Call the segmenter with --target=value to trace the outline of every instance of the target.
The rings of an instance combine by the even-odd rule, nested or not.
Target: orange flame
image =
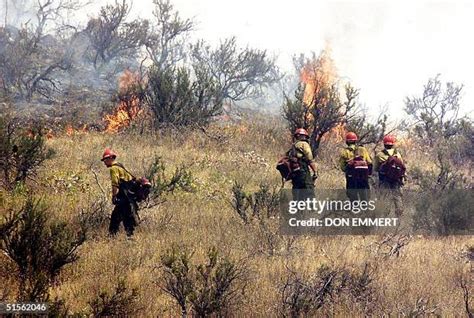
[[[305,88],[303,98],[303,102],[309,107],[309,111],[315,105],[315,101],[322,89],[328,88],[335,84],[338,78],[335,64],[331,56],[331,48],[327,42],[325,48],[318,57],[312,60],[308,60],[301,70],[300,81],[305,84]],[[341,124],[333,128],[323,139],[330,139],[336,142],[344,141],[346,132],[345,125]],[[312,114],[308,111],[307,117],[311,118]]]
[[[83,128],[77,128],[79,129],[74,128],[72,124],[67,124],[65,128],[65,132],[67,136],[72,136],[78,134],[87,133],[89,130],[87,125],[85,124],[81,127]],[[47,138],[50,139],[54,137],[54,134],[51,128],[47,134]]]
[[[301,72],[301,82],[305,84],[305,88],[303,100],[307,105],[313,105],[314,99],[321,90],[334,84],[336,80],[337,76],[335,64],[330,56],[331,54],[331,50],[327,44],[326,47],[318,57],[305,63]]]
[[[71,136],[75,133],[75,131],[71,124],[69,124],[66,126],[65,133],[66,131],[66,135]]]
[[[119,94],[130,95],[125,99],[122,98],[112,115],[106,115],[104,119],[107,124],[105,131],[111,133],[115,133],[124,128],[129,127],[133,120],[142,113],[140,98],[136,94],[127,92],[129,89],[140,82],[139,76],[131,71],[126,70],[119,79]]]

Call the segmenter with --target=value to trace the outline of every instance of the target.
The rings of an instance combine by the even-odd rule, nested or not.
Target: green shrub
[[[161,258],[161,264],[163,267],[163,283],[161,287],[164,291],[174,298],[181,308],[181,312],[183,317],[187,315],[189,303],[195,316],[200,317],[206,317],[214,315],[222,315],[239,301],[246,283],[246,265],[242,262],[236,262],[221,256],[215,248],[211,248],[207,254],[207,259],[206,263],[196,265],[192,263],[192,259],[193,253],[186,248],[174,246],[163,254]]]
[[[137,313],[140,309],[138,306],[138,289],[134,288],[130,289],[126,284],[126,283],[123,279],[119,279],[114,291],[111,293],[107,291],[101,291],[97,298],[89,301],[89,305],[92,311],[93,317],[113,317],[111,316],[127,317]]]
[[[12,190],[17,183],[22,183],[28,178],[33,176],[37,168],[46,160],[52,157],[53,151],[46,147],[42,130],[39,124],[28,125],[17,118],[13,117],[7,110],[3,115],[3,109],[0,117],[0,183],[7,189]]]
[[[11,211],[5,215],[0,228],[0,248],[16,266],[17,270],[15,274],[19,284],[18,301],[47,301],[49,297],[49,288],[54,282],[65,265],[75,262],[78,258],[77,249],[85,242],[85,229],[80,228],[77,233],[65,222],[52,221],[47,207],[40,201],[29,197],[19,212]]]

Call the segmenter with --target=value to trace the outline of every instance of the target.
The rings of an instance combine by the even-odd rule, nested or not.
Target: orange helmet
[[[348,132],[346,135],[346,142],[356,142],[358,140],[358,136],[353,132]]]
[[[116,153],[114,153],[111,149],[107,148],[106,148],[103,154],[101,161],[104,161],[106,159],[111,158],[115,159],[117,157]]]
[[[299,129],[296,129],[294,134],[295,136],[298,135],[303,135],[307,137],[309,137],[309,135],[306,129],[302,128],[297,128]]]
[[[393,146],[396,142],[396,137],[392,135],[386,135],[383,139],[383,144],[386,145],[391,145]]]

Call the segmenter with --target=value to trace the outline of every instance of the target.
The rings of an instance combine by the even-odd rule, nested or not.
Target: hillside
[[[98,133],[77,133],[70,136],[58,136],[48,140],[47,145],[56,151],[54,157],[46,161],[31,186],[31,191],[44,200],[53,219],[67,220],[74,226],[81,210],[87,214],[104,199],[107,204],[95,212],[86,241],[78,250],[78,261],[66,266],[50,291],[52,297],[63,300],[69,313],[91,313],[91,304],[104,291],[111,295],[122,279],[131,298],[122,301],[132,316],[179,316],[180,310],[174,299],[162,289],[164,282],[161,256],[173,246],[184,246],[194,251],[193,264],[204,263],[206,254],[212,246],[245,269],[245,279],[234,292],[235,300],[226,313],[233,316],[276,316],[284,310],[281,291],[290,292],[289,283],[296,272],[303,277],[341,272],[354,278],[347,290],[334,290],[312,314],[337,316],[394,315],[438,314],[442,316],[463,316],[465,312],[464,294],[458,277],[472,273],[466,253],[474,244],[472,236],[440,238],[432,237],[329,236],[310,236],[286,237],[278,234],[278,223],[274,217],[253,218],[246,225],[232,206],[232,188],[235,182],[242,184],[247,192],[256,192],[262,182],[268,184],[270,191],[278,191],[281,182],[274,164],[291,142],[284,124],[277,119],[256,117],[237,123],[214,123],[204,132],[200,131],[173,129],[141,134],[131,131],[116,134]],[[142,175],[157,156],[161,158],[168,179],[178,167],[184,167],[188,175],[174,191],[162,194],[158,205],[140,210],[141,221],[133,241],[126,240],[122,230],[117,238],[107,237],[108,217],[111,213],[109,174],[100,159],[104,147],[112,147],[118,154],[118,160],[137,175]],[[338,152],[337,145],[326,144],[317,161],[320,173],[316,188],[342,188],[344,184],[343,174],[335,168]],[[0,295],[0,299],[14,299],[16,283],[11,274],[13,263],[2,254],[1,280],[9,286]],[[416,164],[417,150],[401,147],[412,170]]]

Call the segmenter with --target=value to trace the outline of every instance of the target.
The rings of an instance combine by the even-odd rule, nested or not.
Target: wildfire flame
[[[120,101],[113,113],[104,117],[105,122],[107,123],[105,131],[111,133],[115,133],[124,128],[129,127],[133,120],[142,113],[140,99],[135,93],[129,93],[129,89],[140,82],[139,76],[136,73],[126,70],[119,79],[119,95],[127,97],[120,98]]]
[[[66,127],[65,131],[68,136],[72,136],[73,135],[75,131],[73,127],[71,126],[73,125],[68,124]]]
[[[82,128],[78,129],[75,129],[71,124],[67,124],[65,128],[65,132],[67,136],[72,136],[76,134],[79,134],[88,132],[88,128],[86,124],[83,125]],[[52,131],[50,130],[49,134],[50,132],[52,137]]]
[[[327,43],[326,47],[318,57],[312,60],[306,62],[301,71],[301,82],[305,84],[304,96],[303,101],[308,105],[313,104],[314,99],[321,90],[332,85],[336,82],[337,76],[336,68],[334,62],[331,57],[331,49]]]
[[[307,61],[301,70],[300,81],[305,84],[303,99],[303,101],[310,109],[314,106],[315,98],[317,98],[322,89],[328,88],[335,84],[338,77],[335,64],[331,56],[331,48],[327,42],[325,48],[318,57]],[[324,139],[328,138],[337,141],[341,141],[345,139],[346,130],[345,125],[341,124],[331,130],[324,138]],[[311,117],[312,116],[311,111],[306,116]]]

